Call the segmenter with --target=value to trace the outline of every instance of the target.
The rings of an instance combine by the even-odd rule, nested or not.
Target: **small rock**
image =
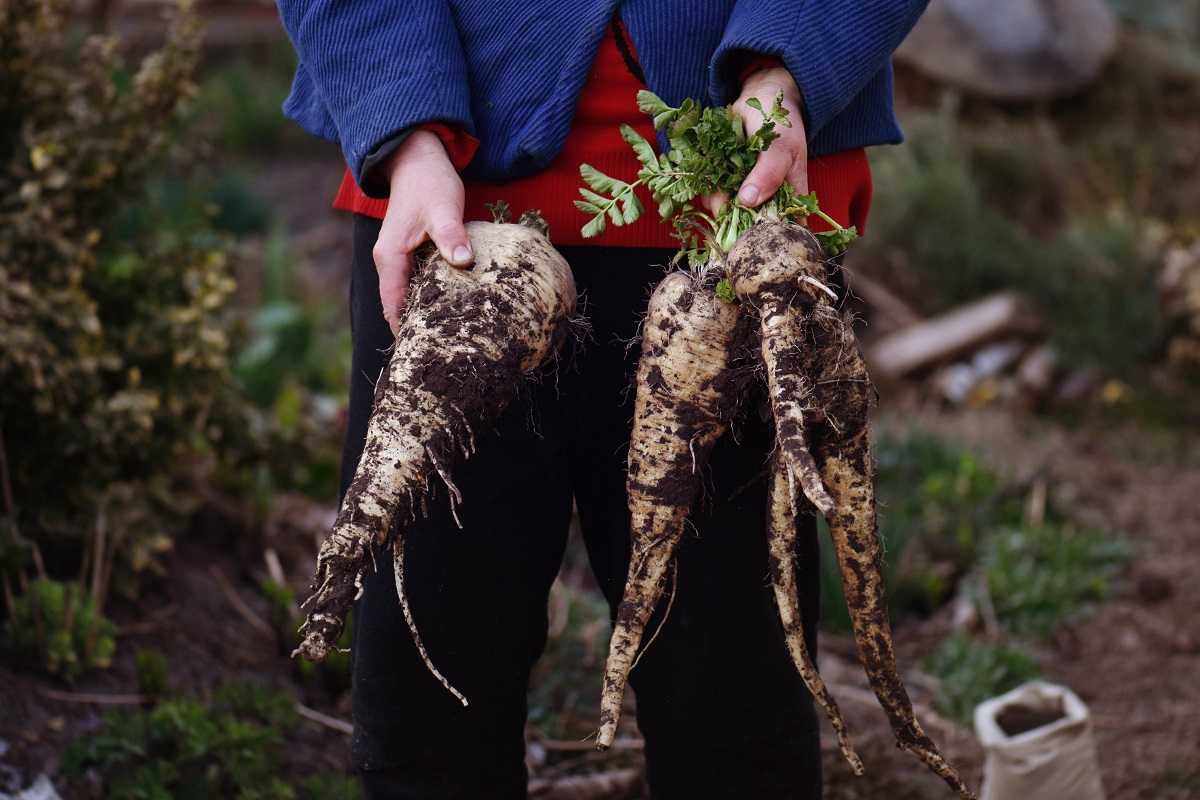
[[[1139,599],[1144,603],[1150,605],[1159,603],[1171,597],[1174,591],[1173,583],[1166,577],[1157,573],[1147,573],[1139,577],[1136,583],[1136,592]]]
[[[1173,652],[1188,655],[1194,655],[1200,653],[1200,637],[1191,634],[1183,633],[1179,633],[1172,642],[1171,648]]]

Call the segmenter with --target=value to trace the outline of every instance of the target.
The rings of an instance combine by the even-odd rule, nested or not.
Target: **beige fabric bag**
[[[980,800],[1106,800],[1100,777],[1089,711],[1077,695],[1061,686],[1035,681],[978,705],[974,715],[976,733],[986,755]]]

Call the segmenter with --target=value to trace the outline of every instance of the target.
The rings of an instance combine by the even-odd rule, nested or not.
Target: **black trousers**
[[[546,642],[548,593],[562,561],[574,499],[593,572],[613,609],[620,600],[629,551],[624,469],[633,405],[631,382],[639,350],[626,344],[635,338],[650,289],[662,276],[670,251],[583,247],[561,249],[573,269],[593,331],[589,342],[566,346],[558,361],[477,440],[477,453],[457,466],[453,477],[464,498],[455,524],[444,492],[430,503],[429,515],[406,530],[406,588],[418,628],[433,663],[471,702],[464,708],[424,667],[399,610],[389,556],[385,553],[354,611],[352,752],[368,798],[436,800],[504,800],[525,797],[524,734],[528,677]],[[694,528],[680,545],[674,603],[663,628],[631,675],[652,794],[659,800],[718,798],[819,799],[821,792],[818,729],[814,706],[786,651],[769,581],[765,534],[765,467],[772,431],[754,412],[713,451],[707,496],[693,515]],[[392,338],[382,315],[372,251],[380,222],[356,216],[351,300],[354,358],[342,483],[344,493],[362,450],[374,385]],[[797,562],[808,645],[815,655],[819,568],[813,520],[805,518]]]

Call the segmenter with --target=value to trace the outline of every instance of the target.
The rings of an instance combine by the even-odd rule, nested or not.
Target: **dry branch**
[[[973,351],[982,345],[1007,336],[1033,334],[1039,327],[1039,321],[1027,308],[1021,296],[1003,291],[883,337],[874,344],[868,354],[873,374],[880,374],[890,378],[899,378]]]

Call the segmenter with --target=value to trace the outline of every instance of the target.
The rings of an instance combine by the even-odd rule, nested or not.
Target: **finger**
[[[398,333],[399,321],[403,309],[406,304],[409,285],[413,271],[413,257],[411,253],[400,250],[385,250],[377,246],[374,254],[379,280],[380,298],[384,316],[394,336]]]
[[[710,214],[714,216],[728,203],[729,199],[728,195],[722,190],[718,190],[712,193],[702,195],[701,200],[702,204],[707,208]]]

